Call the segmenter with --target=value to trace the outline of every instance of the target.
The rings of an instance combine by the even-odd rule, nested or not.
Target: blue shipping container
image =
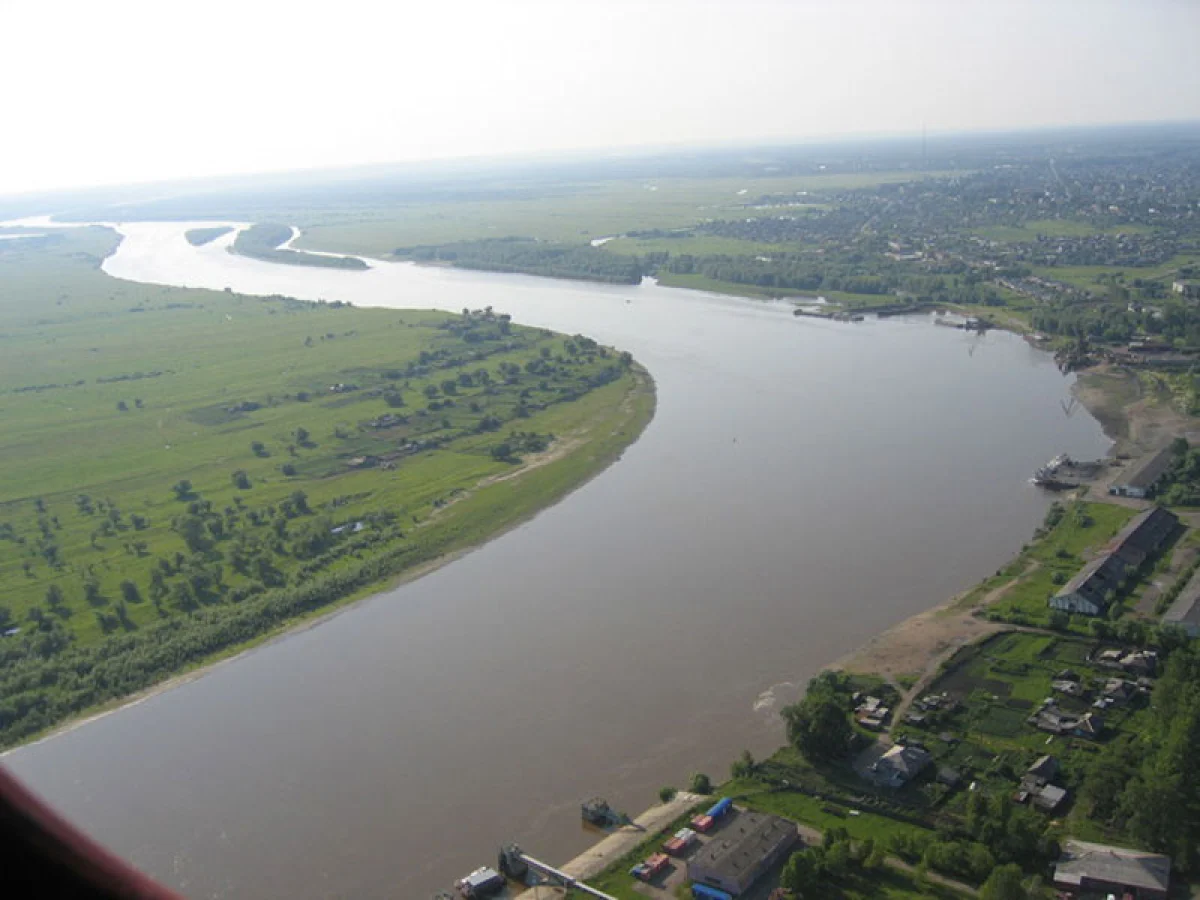
[[[708,810],[707,814],[715,820],[731,810],[733,801],[729,798],[723,798]]]
[[[692,884],[692,896],[698,900],[733,900],[732,895],[718,889],[699,884]]]

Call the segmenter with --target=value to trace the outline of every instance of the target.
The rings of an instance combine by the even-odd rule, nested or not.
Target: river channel
[[[122,224],[126,239],[104,268],[117,278],[400,308],[496,308],[522,323],[585,334],[633,354],[657,380],[659,410],[642,438],[603,474],[521,527],[434,572],[211,669],[206,675],[4,757],[4,762],[74,821],[149,873],[193,897],[425,897],[477,866],[493,863],[498,843],[515,839],[537,857],[562,862],[596,840],[580,826],[578,803],[595,793],[636,814],[667,784],[684,785],[695,770],[722,777],[743,747],[763,755],[783,741],[777,709],[814,673],[892,624],[938,603],[996,569],[1028,539],[1050,499],[1026,481],[1036,467],[1060,452],[1087,459],[1107,452],[1110,443],[1086,411],[1066,406],[1071,382],[1048,357],[1007,332],[976,336],[916,319],[839,323],[791,316],[790,306],[660,287],[609,286],[386,263],[361,271],[290,267],[229,255],[231,235],[198,249],[183,240],[184,223]]]

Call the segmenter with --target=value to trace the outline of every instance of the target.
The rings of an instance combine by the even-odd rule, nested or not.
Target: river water
[[[79,824],[148,872],[194,897],[424,897],[493,857],[498,843],[516,839],[537,856],[561,862],[596,840],[579,823],[578,802],[596,792],[633,813],[650,804],[662,784],[683,785],[694,770],[722,777],[743,747],[763,755],[783,741],[777,711],[811,675],[881,630],[939,602],[999,567],[1027,539],[1050,501],[1026,480],[1036,467],[1061,451],[1084,458],[1105,454],[1110,444],[1086,412],[1064,413],[1070,383],[1047,356],[1005,332],[976,336],[912,319],[843,324],[792,316],[788,306],[658,287],[606,286],[383,263],[363,272],[281,266],[227,254],[230,236],[196,249],[181,238],[187,224],[123,224],[126,239],[104,269],[120,278],[392,307],[495,308],[522,322],[590,336],[633,353],[658,382],[658,413],[642,438],[610,469],[537,518],[429,576],[359,603],[316,627],[276,640],[193,681],[6,756],[16,773]]]

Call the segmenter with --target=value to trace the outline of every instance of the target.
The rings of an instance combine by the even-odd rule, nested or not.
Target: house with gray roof
[[[1108,492],[1115,495],[1139,498],[1150,497],[1167,473],[1173,460],[1173,454],[1169,446],[1144,459],[1113,481]]]
[[[1154,507],[1138,514],[1115,536],[1102,554],[1090,561],[1049,600],[1050,607],[1058,610],[1095,616],[1102,615],[1125,577],[1139,567],[1165,545],[1180,524],[1174,513],[1160,507]]]
[[[932,763],[932,757],[929,752],[919,747],[899,745],[894,745],[870,767],[870,778],[881,786],[899,788],[910,781]]]
[[[1137,900],[1164,898],[1168,896],[1171,867],[1171,859],[1164,855],[1075,840],[1067,840],[1063,846],[1061,855],[1054,872],[1054,886],[1072,894],[1127,895]]]

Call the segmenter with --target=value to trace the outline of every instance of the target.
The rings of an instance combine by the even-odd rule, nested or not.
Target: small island
[[[365,270],[369,267],[363,260],[356,257],[308,253],[280,248],[293,237],[291,226],[273,223],[258,223],[238,233],[229,252],[271,262],[295,265],[357,270]]]
[[[189,230],[184,234],[185,238],[191,245],[199,247],[207,244],[229,233],[234,230],[231,226],[213,226],[215,227],[198,228]]]

